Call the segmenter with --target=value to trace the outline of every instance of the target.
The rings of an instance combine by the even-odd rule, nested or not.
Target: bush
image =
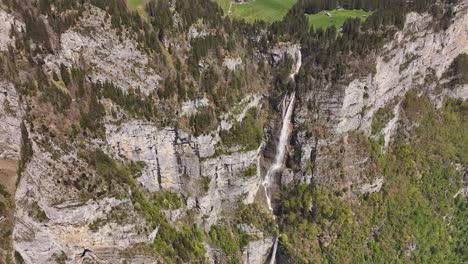
[[[255,175],[256,175],[257,169],[257,165],[255,162],[253,163],[243,170],[241,171],[241,175],[245,177],[251,177]]]
[[[394,116],[393,109],[395,104],[389,103],[388,104],[381,108],[377,110],[372,119],[371,128],[372,134],[377,134],[381,132],[382,130],[386,125]]]
[[[459,85],[468,84],[468,56],[466,53],[462,53],[455,58],[451,64],[448,70],[444,75],[445,78],[453,78],[452,82],[450,82],[454,85]]]
[[[213,108],[208,106],[198,107],[198,113],[193,116],[190,117],[189,123],[192,128],[196,137],[202,134],[206,134],[213,130],[216,126],[216,116]]]
[[[210,240],[216,247],[220,248],[223,252],[228,258],[230,263],[240,263],[237,261],[233,261],[237,259],[237,255],[240,249],[240,245],[234,234],[232,233],[231,229],[225,226],[219,225],[212,225],[209,232]]]
[[[258,116],[257,110],[255,108],[251,108],[247,113],[244,119],[239,123],[234,124],[230,130],[221,130],[219,135],[220,135],[222,142],[223,146],[229,147],[240,146],[243,151],[252,150],[256,149],[260,146],[263,136],[261,127],[261,123]]]

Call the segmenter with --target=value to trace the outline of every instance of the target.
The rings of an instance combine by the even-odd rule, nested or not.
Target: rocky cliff
[[[467,37],[466,30],[468,26],[468,7],[463,2],[455,7],[454,21],[447,30],[435,32],[430,22],[432,17],[428,14],[411,13],[407,15],[403,30],[396,32],[392,40],[384,46],[375,59],[375,71],[362,78],[351,80],[348,85],[331,86],[305,93],[301,108],[296,109],[297,127],[306,129],[298,132],[298,141],[302,154],[302,170],[309,172],[297,177],[305,177],[306,182],[314,179],[328,185],[333,185],[334,181],[330,175],[345,175],[347,186],[339,185],[338,189],[348,188],[355,184],[372,180],[364,176],[368,154],[359,144],[357,133],[378,138],[383,135],[386,147],[398,126],[400,104],[407,92],[413,89],[421,89],[421,93],[428,95],[434,99],[435,104],[439,104],[444,96],[466,99],[468,95],[468,85],[459,85],[450,89],[440,89],[441,84],[448,82],[444,74],[457,56],[468,52]],[[380,131],[372,131],[372,121],[379,109],[385,109],[393,113],[392,118],[388,119]],[[309,167],[311,163],[315,164],[312,172]],[[358,191],[360,186],[353,189]]]
[[[448,89],[440,88],[450,80],[445,74],[456,57],[468,51],[468,6],[463,2],[455,6],[453,21],[448,29],[436,32],[430,25],[431,15],[410,13],[402,29],[370,59],[375,63],[375,70],[365,76],[337,85],[325,84],[317,89],[305,91],[298,88],[294,79],[301,66],[301,49],[298,44],[282,43],[265,50],[255,49],[246,40],[237,46],[223,32],[199,21],[187,29],[181,27],[160,39],[161,54],[157,56],[144,48],[132,28],[116,29],[109,12],[87,3],[83,7],[83,12],[73,25],[59,35],[53,52],[16,51],[14,69],[4,63],[13,76],[0,76],[0,180],[12,197],[11,206],[2,225],[11,229],[4,255],[16,253],[26,263],[79,263],[89,261],[108,263],[166,263],[165,254],[174,257],[182,246],[169,246],[169,241],[186,246],[195,240],[204,246],[189,248],[190,254],[204,254],[210,263],[226,263],[230,258],[251,264],[266,263],[278,233],[274,218],[268,210],[261,185],[272,160],[278,131],[281,126],[282,98],[273,98],[273,81],[282,69],[275,68],[288,58],[297,63],[288,72],[285,83],[296,90],[297,103],[292,118],[292,138],[285,148],[287,152],[278,187],[282,191],[297,182],[313,182],[332,191],[341,191],[353,200],[359,195],[378,193],[386,181],[369,162],[370,154],[364,140],[383,138],[385,151],[400,123],[401,104],[407,92],[413,90],[429,96],[437,107],[445,97],[468,99],[468,84],[457,85]],[[192,52],[197,42],[212,36],[224,36],[230,48],[211,47],[210,51],[224,59],[217,61],[211,53],[195,61],[196,73],[200,75],[199,95],[190,97],[197,79],[179,77],[189,72],[184,64],[205,51]],[[11,31],[24,32],[25,23],[17,12],[9,11],[0,4],[0,51],[4,59],[16,40]],[[81,68],[88,91],[77,83],[65,84],[65,75]],[[106,91],[92,92],[96,83],[112,83],[122,92],[109,95]],[[156,118],[143,115],[138,107],[155,98]],[[389,116],[376,132],[373,121],[384,109]],[[67,101],[68,108],[53,107],[54,101]],[[186,85],[185,96],[164,95],[165,91],[180,93]],[[51,84],[52,92],[43,87],[40,78]],[[94,132],[86,122],[100,122]],[[37,80],[27,83],[37,71]],[[281,201],[280,190],[273,199]],[[222,243],[232,239],[235,246]],[[232,228],[224,233],[224,225]],[[199,129],[193,123],[203,123]],[[159,209],[165,220],[160,220]],[[178,83],[174,88],[168,82]],[[48,32],[53,28],[46,23]]]

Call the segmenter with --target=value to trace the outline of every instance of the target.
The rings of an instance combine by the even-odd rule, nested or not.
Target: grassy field
[[[252,22],[256,20],[263,20],[268,22],[272,22],[276,21],[281,20],[288,11],[298,0],[250,0],[252,1],[240,4],[232,4],[231,11],[232,12],[231,16],[244,19],[248,21]],[[230,0],[215,0],[223,9],[227,16],[229,10]]]
[[[368,12],[361,10],[332,10],[330,11],[323,11],[319,13],[312,15],[308,15],[309,23],[316,29],[321,28],[325,29],[333,25],[338,29],[343,25],[344,21],[348,18],[358,17],[365,21],[366,17],[372,14],[372,12]],[[326,16],[327,12],[331,14],[331,17]]]
[[[132,10],[140,12],[144,11],[146,0],[128,0],[128,7]]]
[[[223,10],[225,15],[229,13],[228,12],[231,0],[214,0],[214,2],[216,2]]]

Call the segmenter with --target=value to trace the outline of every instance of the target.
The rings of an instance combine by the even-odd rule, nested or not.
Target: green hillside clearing
[[[325,29],[333,25],[338,29],[343,25],[344,21],[348,18],[352,18],[359,17],[364,21],[368,16],[372,14],[372,12],[367,12],[363,10],[333,10],[329,11],[323,11],[319,13],[312,15],[308,15],[309,23],[316,29],[320,28]],[[328,12],[331,16],[327,16]]]

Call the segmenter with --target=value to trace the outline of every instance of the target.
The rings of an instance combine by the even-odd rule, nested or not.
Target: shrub
[[[466,53],[462,53],[455,58],[451,64],[448,70],[444,73],[444,77],[449,78],[453,78],[452,82],[450,83],[454,84],[458,84],[462,85],[464,84],[468,84],[468,56]]]
[[[263,135],[261,128],[261,123],[258,116],[257,110],[255,108],[251,108],[247,113],[244,119],[239,123],[234,124],[230,130],[221,130],[220,135],[223,145],[229,147],[237,146],[241,146],[242,150],[253,150],[258,148],[261,143]]]

